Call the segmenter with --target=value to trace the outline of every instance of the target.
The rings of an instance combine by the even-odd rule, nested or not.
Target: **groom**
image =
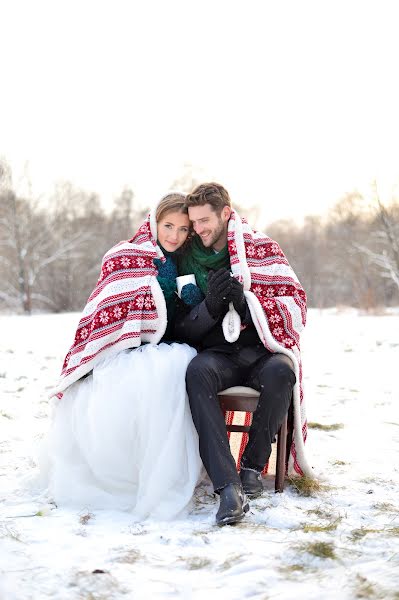
[[[181,274],[195,273],[197,283],[204,293],[205,299],[180,317],[176,326],[177,338],[199,348],[199,352],[189,365],[186,377],[187,388],[193,420],[198,432],[201,458],[220,500],[216,521],[218,525],[232,524],[241,520],[249,508],[247,499],[259,496],[263,490],[261,473],[271,453],[271,444],[288,409],[296,379],[293,362],[289,356],[295,343],[295,331],[284,325],[278,306],[282,305],[283,295],[292,296],[288,301],[288,307],[293,298],[302,308],[302,321],[304,321],[306,296],[277,243],[263,235],[253,240],[242,234],[236,233],[239,227],[248,227],[233,210],[228,192],[218,183],[205,183],[196,187],[186,198],[189,216],[196,234],[190,251],[182,260]],[[261,393],[249,433],[249,439],[241,460],[239,475],[229,445],[224,418],[219,405],[217,394],[226,388],[243,384],[256,389]],[[227,343],[223,332],[222,321],[229,309],[229,302],[233,304],[241,319],[236,341]],[[256,279],[255,272],[273,263],[283,264],[290,275]],[[266,325],[254,324],[248,302],[257,307],[266,318]],[[271,351],[272,342],[266,343],[269,335],[276,348],[289,349],[286,353]],[[242,283],[233,274],[246,281],[246,295]],[[241,250],[236,249],[241,234]]]

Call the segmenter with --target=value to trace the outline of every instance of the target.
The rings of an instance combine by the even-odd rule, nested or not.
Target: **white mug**
[[[177,289],[177,293],[180,298],[181,296],[181,291],[184,286],[190,283],[196,285],[196,281],[195,276],[194,274],[187,274],[189,275],[180,276],[176,278]]]

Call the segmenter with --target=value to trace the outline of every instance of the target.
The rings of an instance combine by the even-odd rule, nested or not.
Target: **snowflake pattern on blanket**
[[[75,334],[73,343],[64,360],[60,381],[53,395],[57,395],[92,369],[99,359],[123,349],[137,347],[143,342],[158,342],[163,335],[166,325],[166,307],[163,295],[156,278],[157,270],[153,262],[155,258],[166,260],[151,233],[149,217],[131,240],[121,242],[108,251],[103,259],[100,275],[95,288],[91,294],[83,311]]]

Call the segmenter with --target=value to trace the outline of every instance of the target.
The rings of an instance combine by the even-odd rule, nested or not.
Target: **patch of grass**
[[[334,466],[343,466],[349,464],[344,461],[340,460],[335,460],[330,463]]]
[[[333,543],[329,542],[310,542],[308,543],[304,543],[298,546],[298,550],[310,554],[315,557],[320,558],[336,560],[335,548]]]
[[[314,515],[322,519],[326,519],[330,520],[332,515],[331,516],[332,507],[328,509],[323,506],[319,506],[315,508],[307,510],[306,513],[308,515]]]
[[[300,563],[294,563],[292,564],[288,564],[277,567],[278,571],[286,577],[291,578],[296,575],[301,575],[306,574],[317,573],[317,569],[315,567],[305,563],[304,564]]]
[[[94,518],[94,514],[87,510],[79,516],[79,523],[82,525],[86,525],[89,521],[89,520]]]
[[[143,535],[147,533],[147,531],[142,525],[138,523],[135,523],[128,527],[128,533],[132,535]]]
[[[352,530],[350,538],[352,542],[356,542],[363,539],[366,535],[375,533],[378,534],[383,534],[396,537],[399,536],[399,526],[395,526],[393,527],[386,527],[379,529],[361,527],[357,529]]]
[[[355,588],[354,592],[356,598],[381,598],[383,597],[380,592],[378,592],[375,585],[370,582],[364,577],[358,574],[356,575]]]
[[[373,484],[377,485],[382,486],[387,484],[394,485],[394,484],[393,480],[388,480],[377,477],[373,475],[370,475],[372,476],[361,478],[359,481],[362,483],[369,484]]]
[[[315,429],[325,431],[334,431],[342,429],[345,426],[341,423],[329,424],[323,424],[316,422],[308,422],[308,428],[313,429]]]
[[[362,527],[352,530],[351,535],[351,541],[355,542],[360,540],[364,538],[367,535],[371,533],[380,533],[384,530],[378,529],[369,528],[363,527]]]
[[[294,488],[299,495],[307,497],[312,497],[316,496],[320,493],[324,492],[330,489],[330,487],[326,485],[321,484],[318,480],[304,476],[302,477],[295,477],[289,478],[289,482]]]
[[[399,508],[398,508],[394,505],[391,503],[385,502],[381,502],[373,505],[371,507],[381,513],[399,513]]]
[[[305,533],[328,532],[336,530],[338,523],[342,520],[339,518],[334,521],[326,524],[325,525],[321,524],[307,524],[305,523],[300,525],[302,529]]]
[[[212,561],[205,557],[192,556],[194,557],[180,557],[179,561],[184,562],[188,569],[189,570],[199,570],[207,567],[211,565]]]
[[[212,528],[200,530],[194,530],[192,533],[193,536],[198,536],[200,537],[215,533],[215,531],[213,527]]]
[[[285,565],[278,567],[278,570],[282,573],[287,574],[306,571],[307,567],[306,566],[301,564],[295,563],[296,564],[289,565]]]
[[[274,530],[270,526],[265,523],[253,523],[248,521],[244,520],[233,525],[235,530],[241,529],[248,533],[251,532],[261,532],[272,531]]]
[[[218,566],[218,570],[224,571],[229,569],[234,566],[238,563],[241,562],[245,555],[241,554],[233,554],[228,556],[222,564]]]
[[[2,410],[0,410],[0,416],[4,418],[10,419],[11,421],[12,417],[9,414]]]
[[[308,564],[296,563],[292,564],[288,564],[277,567],[278,572],[284,577],[284,579],[295,581],[301,581],[304,576],[309,576],[313,574],[317,578],[318,569]]]
[[[143,557],[142,553],[139,550],[135,549],[130,549],[130,550],[124,553],[119,555],[115,560],[116,562],[129,564],[133,564],[142,559]]]

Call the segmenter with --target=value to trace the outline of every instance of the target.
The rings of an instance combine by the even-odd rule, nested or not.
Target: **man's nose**
[[[198,234],[200,235],[203,230],[203,225],[201,224],[193,224],[194,231]]]

